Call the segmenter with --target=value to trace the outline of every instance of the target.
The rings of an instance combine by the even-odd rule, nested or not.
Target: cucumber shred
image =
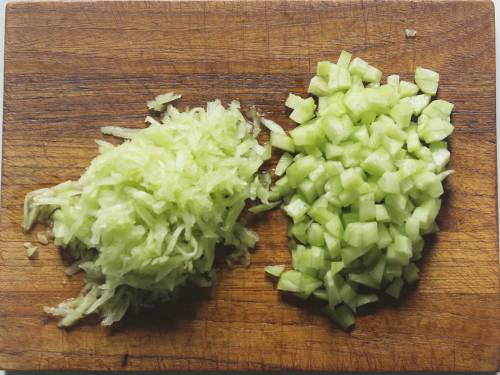
[[[103,325],[109,325],[121,319],[129,307],[137,307],[175,298],[182,286],[189,282],[202,287],[210,286],[216,274],[213,269],[216,243],[234,246],[229,260],[248,259],[248,250],[254,247],[259,236],[246,226],[241,214],[248,199],[260,199],[263,203],[252,208],[257,213],[273,208],[280,202],[267,203],[272,194],[268,191],[270,175],[256,175],[267,156],[267,148],[260,145],[256,139],[256,123],[248,122],[240,111],[238,102],[232,102],[227,109],[218,100],[208,103],[206,108],[194,108],[183,113],[167,103],[180,97],[171,93],[159,96],[147,105],[152,111],[161,112],[160,119],[146,118],[149,127],[142,129],[104,128],[103,133],[126,138],[125,142],[116,147],[106,141],[98,141],[100,153],[91,163],[78,181],[68,181],[48,189],[42,189],[26,194],[23,229],[28,232],[36,221],[46,222],[51,228],[55,245],[63,247],[76,261],[67,271],[69,275],[83,270],[86,285],[80,297],[62,302],[59,306],[45,308],[46,312],[61,317],[59,326],[70,326],[86,315],[98,313]],[[264,125],[279,133],[279,125],[265,120]]]
[[[311,296],[325,302],[324,313],[346,330],[355,323],[354,315],[358,307],[377,301],[382,292],[398,299],[405,283],[415,283],[418,279],[419,269],[416,263],[420,258],[424,244],[423,235],[437,230],[436,220],[441,204],[440,196],[444,193],[442,182],[452,171],[446,170],[450,157],[446,139],[454,130],[449,118],[454,105],[442,99],[432,100],[438,91],[439,73],[419,67],[415,71],[415,83],[403,80],[397,75],[388,76],[386,84],[381,83],[382,72],[357,56],[354,60],[349,52],[342,51],[337,63],[322,61],[317,64],[317,75],[312,78],[308,91],[317,97],[317,107],[312,97],[303,98],[291,93],[285,105],[293,109],[290,118],[299,124],[286,136],[289,140],[282,149],[286,150],[277,169],[281,178],[273,189],[278,189],[285,203],[284,211],[292,220],[289,231],[293,269],[282,274],[278,284],[278,290],[292,293],[303,299]]]

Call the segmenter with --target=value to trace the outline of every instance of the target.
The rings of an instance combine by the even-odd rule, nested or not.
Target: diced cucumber
[[[429,103],[431,98],[429,95],[425,94],[420,94],[422,95],[410,96],[406,97],[402,99],[401,98],[401,103],[409,103],[413,108],[413,115],[418,116],[425,108]]]
[[[319,145],[324,141],[324,137],[322,127],[316,122],[307,124],[297,127],[291,131],[290,130],[290,135],[293,140],[294,145],[298,146]]]
[[[352,57],[352,54],[344,50],[342,50],[339,56],[337,63],[337,65],[341,67],[348,68]]]
[[[275,169],[275,173],[277,176],[281,176],[285,173],[287,168],[293,163],[293,159],[292,155],[286,152],[280,157]]]
[[[291,118],[300,124],[289,135],[270,123],[271,143],[282,149],[297,153],[295,157],[285,152],[275,170],[282,177],[264,198],[275,203],[282,198],[285,212],[294,220],[290,227],[293,273],[283,273],[281,289],[288,290],[301,299],[307,299],[311,293],[321,301],[327,302],[324,312],[347,330],[354,322],[354,313],[358,307],[378,300],[377,294],[357,294],[367,288],[383,291],[398,299],[404,283],[414,283],[418,278],[418,266],[414,263],[421,258],[424,245],[424,235],[438,230],[436,220],[441,204],[440,197],[443,193],[443,180],[454,171],[446,170],[450,157],[446,138],[452,133],[451,114],[454,105],[442,99],[431,100],[437,92],[439,80],[438,73],[418,67],[415,73],[415,83],[403,80],[397,75],[388,75],[386,84],[381,83],[381,71],[343,50],[337,62],[322,61],[318,63],[315,76],[311,80],[308,91],[318,97],[318,108],[312,99],[289,94],[286,105],[293,109]]]
[[[419,137],[425,141],[426,143],[430,143],[434,142],[441,141],[450,135],[453,131],[453,125],[448,121],[435,117],[433,118],[429,118],[424,122],[418,125],[417,129]]]
[[[351,309],[346,305],[342,304],[336,308],[325,307],[324,313],[332,319],[341,327],[345,330],[349,328],[354,325],[355,321],[354,315]]]
[[[285,266],[283,265],[270,265],[265,267],[265,271],[269,274],[273,276],[278,277],[282,274],[285,268]]]
[[[318,96],[319,97],[328,95],[335,90],[329,88],[327,81],[322,77],[317,75],[312,78],[309,85],[308,89],[308,93]]]
[[[405,128],[409,126],[413,112],[413,106],[409,103],[399,103],[392,107],[389,113],[392,118],[401,128]]]
[[[336,64],[330,64],[329,79],[327,86],[328,90],[332,92],[339,91],[344,91],[348,90],[351,86],[351,78],[348,68],[340,66]]]
[[[351,74],[357,75],[361,77],[365,82],[380,82],[381,76],[382,76],[382,72],[376,68],[370,65],[362,59],[357,57],[349,64],[349,70]]]
[[[346,227],[344,235],[344,240],[350,245],[356,247],[367,247],[377,243],[378,241],[378,234],[377,223],[373,221],[373,222],[362,223],[360,222],[349,223]]]
[[[282,150],[290,152],[294,152],[295,150],[295,146],[293,141],[290,137],[286,135],[273,132],[272,134],[271,132],[271,145]]]
[[[401,278],[396,278],[387,288],[385,292],[394,298],[399,298],[400,293],[403,285],[403,282]]]
[[[419,67],[417,67],[415,73],[415,81],[418,86],[423,93],[434,96],[437,92],[439,79],[439,74],[431,70]]]
[[[292,218],[295,223],[299,222],[306,214],[309,209],[309,205],[298,197],[296,198],[291,200],[289,204],[285,206],[284,207],[285,212]]]
[[[399,84],[399,92],[400,98],[403,98],[417,95],[418,91],[418,86],[414,83],[402,80]]]
[[[367,221],[371,221],[376,219],[376,211],[375,198],[374,193],[369,193],[364,195],[360,196],[359,203],[359,220],[364,222]]]

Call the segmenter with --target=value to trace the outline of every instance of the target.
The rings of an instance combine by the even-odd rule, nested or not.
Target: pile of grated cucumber
[[[137,307],[174,298],[182,286],[189,282],[202,286],[211,285],[215,274],[213,268],[216,244],[223,244],[235,247],[230,259],[246,256],[257,240],[257,234],[246,227],[245,222],[240,216],[248,199],[259,199],[265,205],[268,201],[270,177],[256,174],[262,164],[270,155],[270,145],[261,146],[256,139],[260,123],[247,121],[240,111],[238,102],[232,102],[226,110],[219,101],[209,102],[206,108],[196,108],[183,112],[165,104],[180,97],[172,94],[165,94],[148,103],[149,108],[161,112],[159,118],[147,117],[148,127],[140,130],[111,127],[102,128],[103,133],[125,138],[125,142],[116,147],[106,141],[97,141],[100,153],[93,161],[78,181],[68,181],[51,188],[34,191],[26,196],[23,228],[27,232],[37,221],[48,222],[55,245],[65,248],[75,260],[68,273],[84,270],[86,286],[79,297],[62,302],[59,306],[46,308],[46,312],[62,317],[59,326],[70,326],[83,317],[93,313],[99,314],[103,325],[109,325],[121,319],[129,307]]]

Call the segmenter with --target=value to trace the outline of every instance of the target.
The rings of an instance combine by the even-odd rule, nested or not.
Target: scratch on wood
[[[129,358],[129,354],[127,353],[125,353],[122,358],[121,367],[127,367]]]

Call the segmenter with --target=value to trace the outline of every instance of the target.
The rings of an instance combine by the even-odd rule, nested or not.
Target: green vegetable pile
[[[65,248],[76,260],[67,273],[84,270],[86,286],[79,297],[62,302],[58,307],[45,309],[48,313],[62,317],[59,326],[69,326],[88,314],[96,313],[100,315],[103,325],[109,325],[121,319],[130,306],[136,307],[170,299],[188,282],[201,286],[209,286],[214,277],[213,265],[216,244],[233,245],[232,259],[247,255],[247,250],[256,244],[257,235],[245,226],[245,222],[240,216],[247,200],[259,198],[265,206],[268,201],[270,177],[256,174],[264,161],[270,157],[270,145],[262,146],[255,140],[260,128],[257,120],[248,122],[240,111],[238,102],[232,102],[226,110],[219,101],[209,102],[206,108],[195,108],[182,112],[165,104],[180,97],[172,94],[164,94],[147,104],[150,109],[161,112],[159,118],[147,117],[148,127],[142,130],[108,127],[102,129],[103,133],[129,139],[117,147],[105,141],[97,141],[100,153],[93,161],[78,181],[69,181],[48,189],[43,189],[30,193],[26,196],[23,228],[27,232],[37,221],[49,223],[55,245]]]
[[[439,230],[435,222],[441,206],[442,182],[452,171],[446,169],[450,156],[446,139],[454,129],[449,119],[454,105],[443,100],[432,100],[438,90],[439,74],[427,69],[416,68],[414,83],[389,75],[386,84],[380,84],[383,72],[343,50],[337,62],[321,61],[307,91],[315,97],[302,98],[291,93],[285,103],[292,111],[289,117],[299,125],[287,134],[279,125],[252,112],[248,121],[242,114],[238,102],[232,102],[227,109],[218,101],[208,103],[206,108],[194,108],[181,113],[168,103],[181,97],[172,93],[162,94],[146,104],[156,115],[146,117],[147,129],[131,129],[109,126],[101,129],[102,133],[126,139],[120,146],[97,140],[100,152],[78,181],[68,181],[53,187],[28,193],[25,200],[23,229],[28,232],[36,222],[48,223],[55,245],[65,248],[76,261],[67,270],[68,275],[82,270],[85,274],[85,287],[80,295],[45,311],[61,317],[60,326],[69,326],[89,314],[98,313],[104,326],[120,320],[128,309],[174,298],[187,282],[200,286],[210,286],[215,278],[214,261],[216,245],[221,244],[234,246],[228,262],[248,261],[248,252],[256,243],[258,235],[246,227],[241,215],[248,200],[259,200],[248,210],[253,213],[263,212],[281,205],[292,221],[288,231],[293,270],[286,271],[283,265],[267,266],[266,272],[279,278],[278,288],[304,299],[312,297],[325,301],[324,312],[346,330],[355,323],[354,314],[360,306],[377,301],[382,291],[397,299],[405,283],[413,283],[418,279],[419,269],[416,263],[422,256],[425,235]],[[271,176],[257,173],[264,161],[270,159],[272,146],[285,151],[275,169],[278,179],[270,190]],[[270,142],[263,147],[256,140],[262,124],[271,131]],[[27,254],[32,258],[38,249],[27,242]],[[48,239],[42,235],[39,243],[47,243]]]
[[[441,207],[442,181],[452,172],[445,169],[450,157],[445,139],[454,131],[449,118],[454,105],[443,100],[430,100],[437,93],[439,74],[427,69],[416,68],[415,83],[402,80],[396,75],[388,76],[386,84],[380,84],[382,72],[359,58],[351,59],[351,54],[343,51],[336,63],[326,61],[318,62],[317,73],[311,80],[308,91],[319,99],[289,95],[285,105],[292,109],[290,118],[300,125],[287,134],[281,130],[272,129],[271,144],[285,151],[276,168],[276,174],[282,176],[271,190],[285,199],[284,210],[294,223],[289,226],[290,245],[294,269],[284,272],[282,267],[268,267],[267,272],[279,277],[278,289],[293,293],[303,299],[313,296],[327,302],[323,311],[345,329],[354,324],[354,314],[359,306],[376,301],[380,290],[398,299],[404,283],[414,283],[418,278],[419,269],[416,263],[421,257],[424,241],[422,236],[438,230],[435,220]]]

